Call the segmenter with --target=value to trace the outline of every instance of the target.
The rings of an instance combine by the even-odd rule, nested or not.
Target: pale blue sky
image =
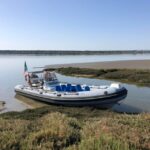
[[[38,50],[36,49],[55,50],[118,50],[141,49],[150,49],[150,0],[0,0],[0,49],[31,49]]]

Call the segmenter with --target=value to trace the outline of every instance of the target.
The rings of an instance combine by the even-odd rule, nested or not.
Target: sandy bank
[[[100,69],[113,69],[111,68],[115,69],[113,68],[120,69],[150,69],[150,59],[148,60],[133,60],[119,61],[115,61],[99,62],[83,63],[78,63],[68,64],[52,65],[47,65],[46,68],[54,68],[69,67],[74,67],[85,68]]]

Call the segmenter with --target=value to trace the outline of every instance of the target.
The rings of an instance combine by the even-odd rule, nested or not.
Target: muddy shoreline
[[[149,71],[150,67],[150,59],[148,60],[132,60],[118,61],[114,61],[98,62],[82,63],[76,63],[66,64],[50,65],[45,66],[45,68],[55,68],[70,67],[88,68],[93,69],[148,69]]]

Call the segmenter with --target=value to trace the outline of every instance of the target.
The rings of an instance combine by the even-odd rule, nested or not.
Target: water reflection
[[[16,99],[24,103],[27,103],[25,104],[29,106],[27,107],[32,109],[33,108],[37,108],[45,106],[49,106],[47,105],[49,104],[45,103],[31,99],[17,94],[15,95],[15,99]]]

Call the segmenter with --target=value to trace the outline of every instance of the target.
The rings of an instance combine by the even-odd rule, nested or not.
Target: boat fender
[[[104,91],[104,95],[107,95],[109,93],[106,91]]]
[[[21,88],[23,91],[24,87],[25,86],[20,86],[20,90]]]
[[[61,94],[57,94],[57,96],[61,96]]]

